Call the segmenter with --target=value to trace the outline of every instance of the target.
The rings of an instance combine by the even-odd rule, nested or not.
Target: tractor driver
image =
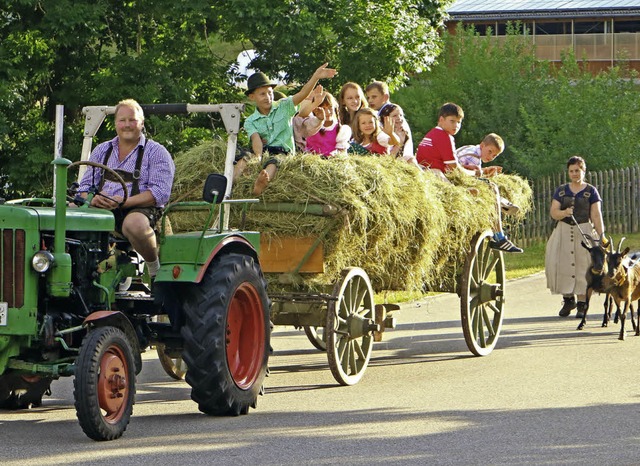
[[[128,189],[128,198],[123,205],[119,206],[123,198],[123,189],[120,183],[109,179],[109,174],[89,166],[81,180],[78,192],[84,199],[92,185],[97,185],[100,195],[95,195],[91,201],[91,206],[113,211],[116,222],[116,231],[124,235],[134,248],[143,258],[146,263],[150,277],[154,278],[160,266],[154,228],[162,213],[162,209],[169,199],[173,182],[175,167],[170,154],[164,146],[145,137],[143,133],[144,125],[144,114],[140,105],[134,99],[127,99],[118,103],[115,109],[114,119],[117,136],[113,139],[97,145],[88,160],[103,164],[117,171],[123,177]]]

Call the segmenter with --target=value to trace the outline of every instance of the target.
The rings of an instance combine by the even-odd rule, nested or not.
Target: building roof
[[[619,17],[640,16],[640,0],[634,0],[456,0],[447,10],[451,21],[494,20],[512,20],[546,18],[550,19],[561,18]]]

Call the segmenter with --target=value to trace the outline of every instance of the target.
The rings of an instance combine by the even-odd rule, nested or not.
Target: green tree
[[[439,49],[438,28],[443,24],[445,0],[328,0],[324,1],[234,0],[176,2],[171,0],[5,0],[0,6],[0,195],[42,194],[50,190],[50,162],[53,155],[55,105],[65,106],[64,156],[73,160],[79,157],[83,126],[81,108],[87,105],[111,105],[123,98],[132,97],[143,103],[177,102],[198,103],[238,101],[245,97],[230,82],[228,69],[236,56],[222,56],[219,40],[237,41],[257,50],[260,56],[255,65],[269,74],[284,71],[292,82],[304,82],[322,62],[328,61],[339,70],[341,78],[330,83],[335,87],[348,80],[365,83],[375,78],[387,80],[393,85],[405,81],[410,74],[427,69]],[[146,126],[152,136],[176,152],[219,130],[219,122],[200,116],[185,122],[183,118],[148,118]],[[109,121],[98,137],[102,141],[114,133]]]
[[[327,83],[329,88],[335,90],[346,81],[367,83],[376,78],[386,80],[393,86],[404,82],[412,74],[427,69],[438,52],[440,41],[438,33],[443,23],[445,6],[450,1],[384,0],[304,0],[293,2],[286,0],[221,0],[220,5],[222,30],[225,38],[244,42],[259,53],[254,66],[268,74],[284,71],[290,81],[304,83],[320,64],[327,62],[339,71],[339,79]]]
[[[177,2],[166,0],[120,2],[115,0],[7,0],[0,9],[0,186],[15,193],[32,194],[50,190],[49,165],[53,155],[53,122],[55,104],[65,105],[65,157],[78,159],[82,126],[81,108],[86,105],[113,104],[125,97],[133,97],[143,103],[170,102],[206,103],[238,100],[238,91],[227,84],[227,67],[235,57],[223,59],[214,48],[214,37],[217,30],[216,15],[208,1]],[[176,152],[193,140],[194,132],[185,130],[184,123],[171,118],[151,118],[146,128],[156,134]],[[212,132],[215,125],[206,120],[199,122]],[[112,136],[112,128],[107,127],[101,137]]]

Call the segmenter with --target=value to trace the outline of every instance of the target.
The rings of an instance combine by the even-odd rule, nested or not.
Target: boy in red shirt
[[[464,117],[464,113],[461,107],[454,103],[445,103],[439,110],[437,126],[428,132],[421,141],[418,147],[416,156],[418,164],[433,171],[440,176],[445,179],[444,172],[457,167],[457,161],[455,155],[455,142],[454,137],[460,129]],[[474,173],[469,170],[469,174]]]
[[[460,129],[464,115],[462,108],[454,103],[445,103],[440,109],[438,117],[438,125],[427,133],[418,146],[416,157],[417,161],[424,169],[428,169],[437,174],[443,179],[448,181],[444,173],[457,167],[468,175],[480,177],[482,173],[482,169],[478,167],[474,170],[468,170],[459,163],[455,153],[456,149],[454,137]],[[507,238],[502,230],[499,220],[494,230],[494,236],[490,243],[491,248],[507,252],[520,253],[524,251],[515,245]],[[500,207],[497,203],[498,219],[500,219]]]

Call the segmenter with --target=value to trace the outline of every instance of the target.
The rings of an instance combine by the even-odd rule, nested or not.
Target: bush
[[[536,60],[534,46],[530,38],[522,33],[520,25],[510,25],[506,36],[501,36],[499,41],[478,35],[472,28],[458,26],[456,35],[445,34],[445,51],[430,73],[418,76],[406,87],[394,93],[392,100],[403,106],[417,145],[424,134],[436,124],[438,108],[445,102],[456,102],[466,111],[462,128],[456,139],[457,145],[476,144],[489,132],[499,133],[505,140],[506,150],[497,162],[508,170],[532,178],[562,170],[569,156],[579,154],[586,158],[590,169],[598,170],[635,163],[634,152],[639,143],[640,123],[637,114],[640,103],[638,87],[634,82],[635,72],[617,67],[594,76],[572,55],[566,55],[560,67],[552,67],[548,62]]]

